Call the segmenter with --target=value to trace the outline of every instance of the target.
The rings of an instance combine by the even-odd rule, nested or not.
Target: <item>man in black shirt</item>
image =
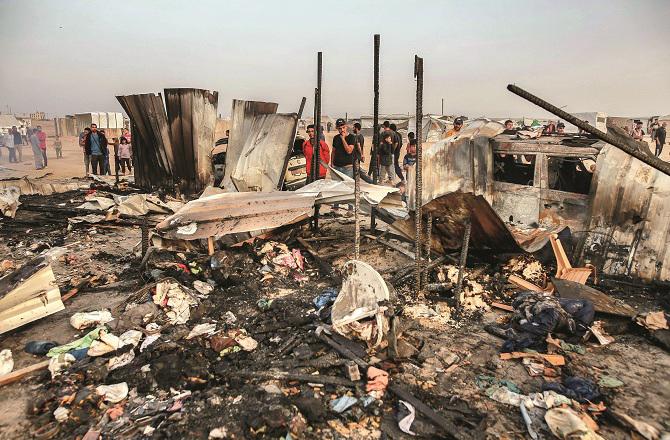
[[[655,152],[657,157],[660,157],[666,140],[667,130],[666,132],[667,123],[663,122],[657,129],[655,133],[655,146],[656,144]]]
[[[336,122],[336,127],[339,134],[333,138],[333,151],[332,164],[334,169],[352,178],[353,178],[353,170],[354,150],[356,143],[356,137],[352,134],[348,134],[348,128],[344,119],[339,118]]]
[[[402,137],[400,133],[398,133],[396,124],[390,124],[390,128],[393,133],[393,140],[394,148],[393,152],[395,173],[401,181],[405,181],[399,162],[402,146]]]

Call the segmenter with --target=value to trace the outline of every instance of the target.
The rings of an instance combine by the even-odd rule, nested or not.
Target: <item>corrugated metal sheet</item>
[[[214,145],[214,129],[216,122],[216,112],[218,93],[197,89],[167,89],[168,105],[167,115],[161,94],[148,94],[121,96],[116,96],[130,118],[133,126],[133,151],[136,156],[135,183],[150,190],[156,187],[172,188],[176,185],[184,192],[197,192],[203,189],[210,183],[211,173],[210,153]]]
[[[246,192],[244,193],[224,193],[201,198],[188,203],[173,215],[167,218],[156,227],[157,232],[165,238],[191,240],[223,236],[236,233],[273,229],[283,225],[290,224],[312,215],[316,194],[298,194],[294,192],[276,192],[270,193]]]
[[[226,157],[226,166],[222,186],[229,191],[256,191],[267,192],[275,190],[283,177],[285,170],[286,158],[292,148],[297,127],[298,117],[296,113],[276,114],[278,105],[274,103],[250,101],[234,100],[232,111],[232,123]]]
[[[594,179],[596,186],[591,205],[589,229],[582,243],[580,243],[582,263],[591,263],[608,274],[638,277],[644,280],[670,280],[670,187],[670,177],[659,172],[617,148],[607,145],[598,156]]]
[[[482,195],[490,202],[492,201],[493,187],[493,171],[490,139],[503,130],[502,124],[488,120],[473,120],[457,134],[427,147],[423,151],[423,183],[422,196],[424,205],[429,202],[443,195],[456,191],[471,192],[477,195]],[[413,166],[407,174],[407,192],[409,199],[409,206],[414,208],[415,185],[415,172]]]

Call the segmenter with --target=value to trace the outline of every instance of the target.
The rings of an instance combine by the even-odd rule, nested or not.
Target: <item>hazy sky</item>
[[[232,98],[276,101],[283,112],[296,111],[302,96],[308,96],[307,115],[311,114],[316,75],[316,51],[324,53],[323,114],[355,116],[372,113],[372,34],[381,33],[381,113],[406,113],[414,110],[413,54],[423,56],[425,69],[424,112],[440,113],[441,98],[445,98],[445,113],[474,116],[543,115],[539,109],[506,91],[505,87],[510,81],[570,111],[604,111],[609,114],[635,116],[670,113],[670,0],[488,1],[301,1],[65,0],[60,1],[0,0],[0,47],[3,57],[0,67],[0,110],[22,112],[40,110],[53,114],[69,114],[89,111],[121,111],[116,94],[158,92],[167,87],[195,87],[219,91],[219,113],[229,114]]]

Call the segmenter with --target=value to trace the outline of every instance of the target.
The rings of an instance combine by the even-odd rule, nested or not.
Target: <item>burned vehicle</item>
[[[454,236],[442,242],[455,247],[460,246],[461,229],[455,225],[466,216],[488,215],[487,220],[478,222],[478,239],[473,236],[473,246],[485,247],[492,242],[501,247],[501,234],[517,242],[507,246],[511,250],[516,247],[529,252],[539,251],[547,243],[549,234],[568,230],[572,238],[570,257],[577,265],[592,264],[601,272],[611,275],[638,278],[644,281],[670,281],[670,253],[666,251],[670,242],[670,177],[629,154],[607,143],[583,136],[545,136],[525,140],[520,135],[503,135],[500,123],[482,119],[473,121],[457,135],[429,146],[424,150],[422,203],[425,208],[432,201],[447,195],[452,199],[443,215],[449,218],[454,227],[435,232]],[[413,207],[413,173],[409,172],[408,192]],[[507,231],[493,227],[504,221]],[[487,204],[492,213],[483,213]]]

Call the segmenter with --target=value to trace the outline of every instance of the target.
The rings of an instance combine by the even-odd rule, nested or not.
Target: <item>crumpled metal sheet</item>
[[[423,150],[422,183],[422,204],[424,205],[441,196],[455,191],[470,192],[485,196],[487,200],[492,201],[493,188],[493,170],[490,140],[503,130],[502,124],[486,119],[478,119],[470,122],[457,134],[431,145],[427,145]],[[414,206],[415,186],[415,168],[411,167],[407,174],[407,186],[408,204],[411,210]]]
[[[299,221],[312,215],[316,195],[312,194],[299,194],[292,192],[275,192],[271,193],[249,192],[242,193],[229,193],[217,194],[191,201],[157,225],[156,230],[163,238],[193,240],[214,237],[218,237],[241,232],[248,232],[272,229]]]
[[[466,222],[471,218],[472,225],[470,239],[470,249],[492,249],[503,252],[536,252],[547,244],[550,235],[561,231],[565,227],[526,229],[510,229],[497,214],[483,196],[460,192],[454,192],[434,199],[422,208],[424,215],[432,214],[432,249],[439,253],[443,253],[447,250],[461,248]],[[393,223],[392,229],[409,239],[413,241],[415,232],[414,212],[410,212],[409,219],[399,220]]]

